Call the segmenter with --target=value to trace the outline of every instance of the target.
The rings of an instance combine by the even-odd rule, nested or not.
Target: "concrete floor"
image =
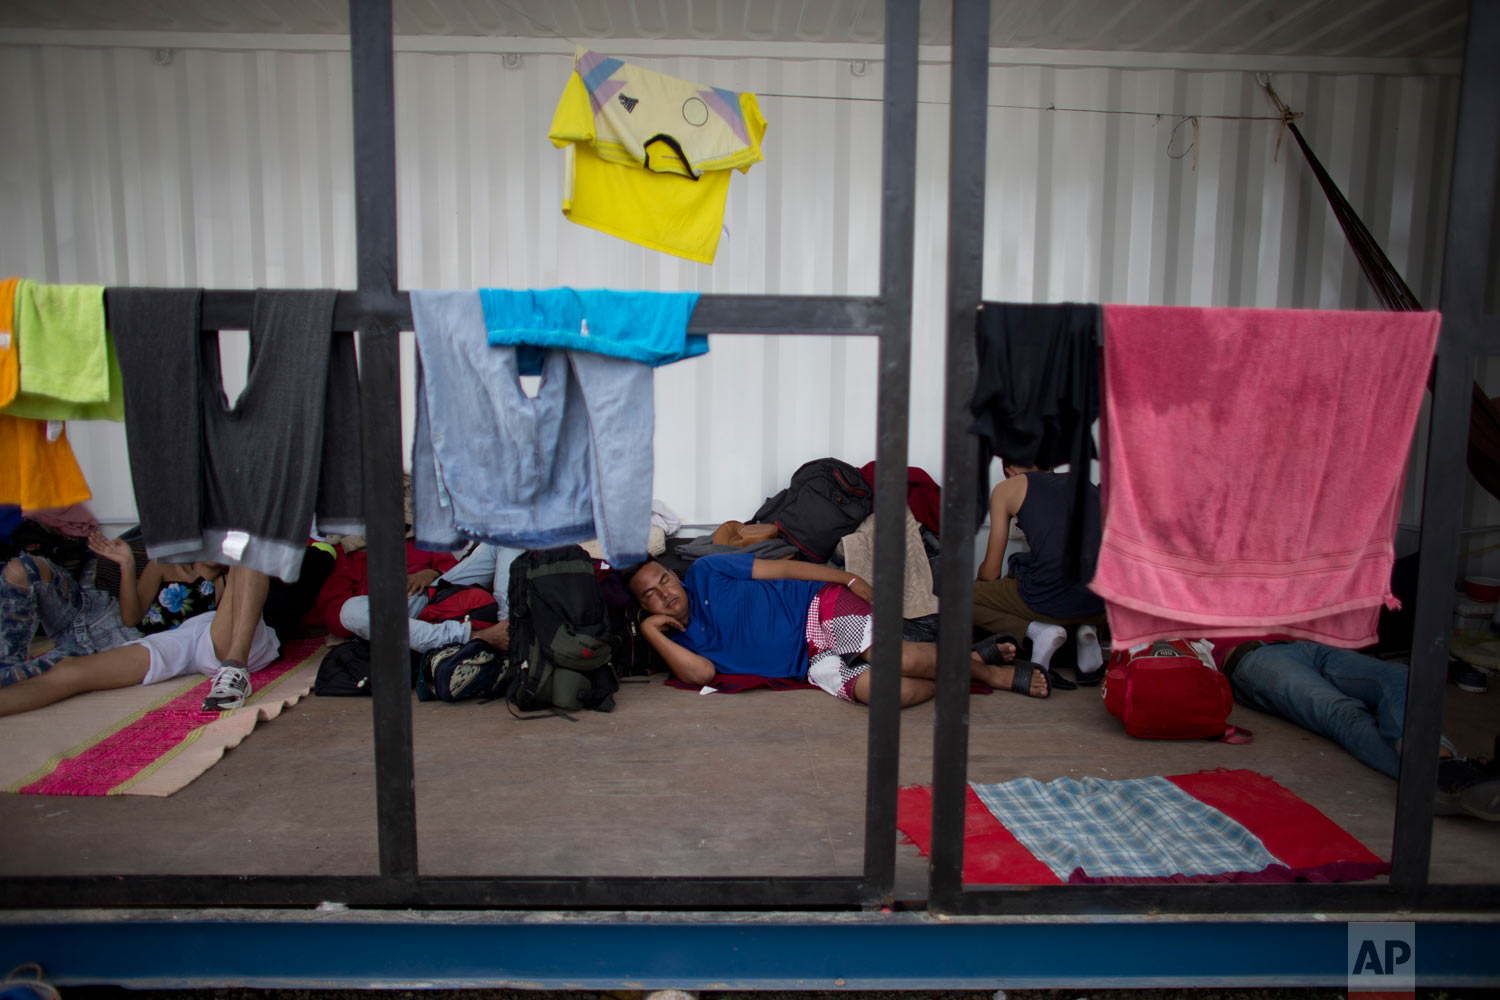
[[[702,695],[665,687],[658,678],[624,686],[613,714],[582,713],[577,720],[516,721],[501,703],[413,703],[421,871],[434,875],[857,875],[862,862],[866,711],[814,691]],[[139,797],[89,798],[0,795],[0,874],[365,874],[377,871],[370,700],[309,697],[265,725],[187,788],[165,799]],[[1096,687],[1034,700],[1003,692],[972,698],[971,781],[999,781],[1021,776],[1127,778],[1219,767],[1247,767],[1275,779],[1320,809],[1382,856],[1389,856],[1396,784],[1356,762],[1335,745],[1280,720],[1238,707],[1231,721],[1255,731],[1255,743],[1241,747],[1200,741],[1149,742],[1132,739],[1105,712]],[[1466,818],[1438,818],[1434,837],[1433,882],[1500,883],[1500,825]],[[1500,723],[1500,684],[1484,695],[1448,689],[1447,730],[1463,752],[1487,755]],[[930,783],[933,709],[930,703],[903,711],[901,783]],[[898,856],[898,894],[910,899],[924,896],[925,861],[905,844]]]

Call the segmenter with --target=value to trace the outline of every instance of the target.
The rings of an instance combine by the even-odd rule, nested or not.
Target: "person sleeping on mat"
[[[263,572],[211,563],[169,564],[151,561],[137,580],[134,554],[128,543],[94,532],[88,539],[90,550],[120,567],[120,598],[80,584],[48,559],[24,554],[7,562],[0,574],[0,716],[36,709],[80,693],[145,684],[197,672],[214,678],[202,709],[230,710],[243,704],[251,691],[250,674],[276,660],[280,648],[275,634],[261,619],[269,581]],[[39,624],[55,648],[33,658],[29,651]]]
[[[629,590],[647,613],[640,630],[680,682],[711,686],[717,673],[803,679],[842,700],[869,704],[869,656],[873,631],[870,583],[834,567],[792,560],[761,560],[747,554],[711,554],[694,561],[683,580],[654,560],[623,571]],[[1050,692],[1045,671],[1026,661],[1015,661],[1016,645],[1010,636],[992,636],[976,645],[970,656],[971,678],[993,687],[1044,699]],[[902,642],[900,702],[903,708],[932,699],[936,689],[937,647],[932,643]]]

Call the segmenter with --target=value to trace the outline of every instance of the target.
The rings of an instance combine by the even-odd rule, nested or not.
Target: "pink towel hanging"
[[[1105,599],[1116,646],[1184,635],[1218,637],[1276,633],[1353,649],[1374,642],[1380,605],[1395,603],[1389,589],[1393,542],[1405,465],[1441,318],[1437,312],[1413,313],[1106,306],[1101,453],[1104,532],[1093,590]]]

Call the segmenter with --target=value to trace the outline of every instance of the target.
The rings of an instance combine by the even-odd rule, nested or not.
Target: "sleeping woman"
[[[262,572],[210,563],[174,564],[150,561],[137,579],[134,555],[128,543],[95,532],[87,540],[92,551],[120,567],[120,599],[81,584],[47,559],[24,554],[7,562],[0,574],[0,716],[29,710],[87,691],[132,686],[198,672],[215,678],[203,708],[225,710],[241,706],[251,691],[249,674],[275,660],[279,650],[275,635],[260,619],[269,580]],[[55,647],[33,658],[29,651],[39,625]]]

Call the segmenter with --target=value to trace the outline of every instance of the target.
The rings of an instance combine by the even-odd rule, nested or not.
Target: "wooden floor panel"
[[[413,703],[421,870],[433,875],[858,875],[862,863],[866,711],[814,691],[702,695],[666,687],[658,679],[624,687],[613,714],[579,713],[577,720],[514,720],[504,705]],[[165,799],[0,796],[0,874],[370,874],[377,867],[370,700],[310,697],[268,723],[187,788]],[[1252,745],[1132,740],[1105,712],[1096,687],[1035,700],[1004,692],[972,698],[969,778],[997,782],[1021,776],[1126,778],[1220,767],[1247,767],[1273,778],[1316,806],[1382,856],[1389,856],[1396,784],[1355,761],[1334,745],[1280,720],[1238,707],[1231,720],[1256,732]],[[1432,881],[1500,883],[1500,825],[1463,818],[1436,820]],[[1487,754],[1500,720],[1500,691],[1471,695],[1449,687],[1447,730],[1463,752]],[[931,703],[902,712],[901,782],[930,783],[933,709]],[[898,894],[922,897],[926,863],[911,846],[898,848]]]

